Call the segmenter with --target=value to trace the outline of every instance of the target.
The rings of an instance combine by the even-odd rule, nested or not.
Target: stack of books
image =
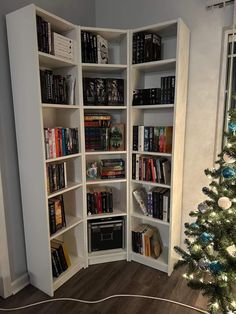
[[[164,153],[171,153],[172,149],[172,141],[173,127],[171,126],[162,127],[144,126],[133,126],[133,151],[159,152]]]
[[[141,254],[148,257],[152,257],[156,259],[161,255],[163,248],[163,246],[159,231],[158,229],[152,226],[144,224],[140,224],[132,230],[132,248],[133,252]]]
[[[133,99],[132,106],[147,105],[170,104],[174,104],[175,98],[175,76],[168,76],[166,77],[161,77],[161,88],[159,88],[137,89],[133,91]]]
[[[73,40],[55,32],[53,32],[52,35],[52,53],[56,56],[71,61],[74,59],[74,45]]]
[[[113,199],[112,188],[108,187],[97,187],[95,188],[88,188],[87,191],[87,214],[90,215],[106,213],[112,213],[113,211]]]
[[[125,161],[122,159],[105,159],[100,161],[100,175],[101,179],[108,179],[125,178]]]
[[[85,145],[86,151],[105,151],[109,150],[109,129],[111,122],[111,115],[104,113],[98,112],[100,113],[86,113],[84,117],[85,135]]]
[[[47,53],[51,54],[52,52],[51,33],[51,24],[45,20],[40,16],[36,15],[37,31],[38,49],[41,52]]]
[[[108,56],[108,41],[104,38],[102,36],[85,31],[82,31],[81,34],[82,57],[82,62],[87,63],[95,63],[108,64],[109,59]]]
[[[108,79],[100,78],[89,78],[85,77],[87,78],[83,78],[83,88],[84,106],[105,106],[110,105],[108,106],[124,105],[124,79],[106,78]]]
[[[65,76],[59,75],[55,75],[52,70],[40,70],[41,95],[42,103],[63,104],[70,104],[70,105],[74,104],[75,81],[75,78],[70,75]]]
[[[63,195],[61,195],[54,198],[49,199],[48,203],[49,215],[49,219],[50,233],[51,235],[55,233],[59,230],[66,226],[65,212],[64,207],[64,202]]]
[[[47,186],[48,194],[52,193],[66,187],[67,185],[66,165],[66,163],[64,162],[62,163],[48,164],[46,168],[47,172]]]
[[[136,201],[139,209],[141,209],[142,213],[150,217],[159,219],[165,222],[169,222],[170,217],[170,190],[165,188],[153,187],[150,191],[146,192],[146,190],[142,188],[143,189],[137,189],[133,191],[133,194]]]
[[[63,128],[60,127],[56,128],[44,128],[44,135],[45,147],[46,159],[50,159],[78,153],[79,149],[78,128]]]
[[[62,273],[68,269],[71,265],[71,261],[68,253],[67,248],[64,242],[62,241],[56,240],[52,240],[51,243],[51,251],[52,269],[53,277],[59,277],[61,273]]]
[[[153,33],[149,33],[142,32],[138,33],[133,34],[133,64],[141,63],[146,62],[156,61],[161,59],[161,37],[157,34]]]
[[[152,156],[136,154],[132,154],[132,179],[134,180],[138,180],[169,185],[170,184],[171,172],[171,162],[167,158],[161,157],[162,158]]]

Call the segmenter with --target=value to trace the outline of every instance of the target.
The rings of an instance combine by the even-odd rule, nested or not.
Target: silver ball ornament
[[[236,162],[236,159],[232,157],[226,153],[224,153],[223,158],[223,160],[226,162],[224,163],[231,164]]]

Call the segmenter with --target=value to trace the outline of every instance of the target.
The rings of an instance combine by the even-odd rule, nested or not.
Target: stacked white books
[[[52,34],[52,52],[55,56],[63,58],[71,61],[72,60],[74,59],[74,45],[73,40],[62,35],[54,32]]]

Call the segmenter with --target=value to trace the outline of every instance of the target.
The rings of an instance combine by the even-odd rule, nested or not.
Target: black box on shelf
[[[96,219],[88,222],[88,251],[93,252],[103,250],[116,249],[125,247],[125,239],[124,235],[125,229],[125,225],[124,218],[120,217],[109,217],[111,218]]]

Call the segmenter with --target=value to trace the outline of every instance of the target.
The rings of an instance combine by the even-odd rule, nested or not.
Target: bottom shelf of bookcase
[[[89,253],[88,258],[88,264],[90,265],[108,262],[118,261],[119,260],[123,260],[127,259],[127,253],[126,249],[115,249],[111,250],[108,250],[100,251]]]
[[[53,288],[54,292],[56,290],[72,277],[81,269],[86,267],[86,264],[84,258],[76,256],[70,255],[71,265],[71,266],[58,277],[57,278],[53,278]]]
[[[145,265],[156,269],[164,272],[168,273],[168,248],[166,247],[164,247],[163,251],[159,258],[157,259],[133,252],[131,254],[131,260]]]

